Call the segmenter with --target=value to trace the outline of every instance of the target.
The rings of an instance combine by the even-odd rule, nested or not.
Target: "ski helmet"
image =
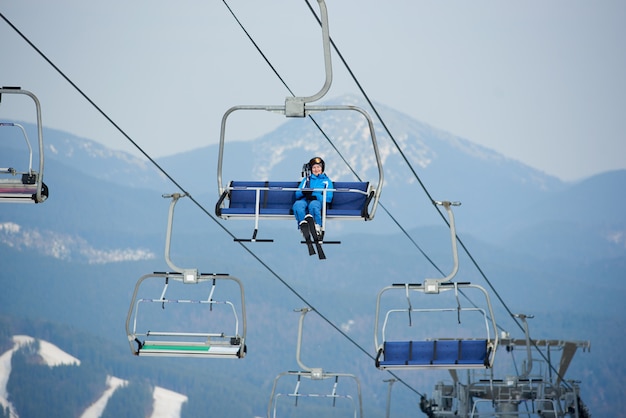
[[[325,163],[323,159],[319,157],[313,157],[309,162],[309,166],[311,167],[316,164],[317,164],[321,165],[322,171],[323,173],[325,170]]]

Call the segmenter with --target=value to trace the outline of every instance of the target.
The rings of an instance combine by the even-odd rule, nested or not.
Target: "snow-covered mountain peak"
[[[14,349],[18,349],[29,344],[33,344],[37,341],[39,342],[38,347],[38,351],[35,353],[42,359],[43,363],[49,366],[71,365],[75,365],[79,366],[81,364],[80,360],[65,352],[55,345],[43,340],[36,340],[35,338],[25,335],[15,335],[12,339],[15,344]]]

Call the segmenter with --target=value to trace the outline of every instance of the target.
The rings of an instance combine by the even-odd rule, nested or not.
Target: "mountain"
[[[163,257],[169,200],[160,195],[178,191],[163,175],[144,161],[60,131],[45,129],[46,153],[45,183],[50,187],[50,199],[39,205],[2,205],[0,210],[1,314],[8,317],[7,336],[22,334],[53,343],[87,364],[90,357],[102,368],[92,393],[103,393],[108,375],[129,381],[144,375],[148,386],[158,386],[188,397],[187,410],[229,410],[232,416],[264,416],[273,378],[281,372],[299,367],[294,359],[297,321],[294,309],[309,305],[317,312],[306,325],[304,362],[333,370],[351,372],[361,378],[368,416],[382,416],[386,399],[385,375],[373,367],[372,323],[376,293],[384,286],[398,282],[414,282],[448,273],[452,266],[448,229],[386,133],[376,124],[385,177],[381,205],[373,222],[329,222],[328,237],[342,241],[341,245],[327,245],[325,262],[306,256],[294,223],[261,221],[259,236],[274,238],[274,244],[233,243],[233,237],[250,237],[253,221],[222,221],[212,213],[217,197],[217,144],[157,160],[160,166],[201,204],[200,208],[187,198],[176,204],[171,253],[175,265],[234,275],[244,281],[248,316],[248,355],[232,362],[144,359],[131,356],[124,327],[135,282],[145,273],[170,270]],[[612,349],[625,341],[622,335],[607,336],[603,324],[611,321],[619,330],[626,315],[623,306],[626,220],[620,212],[626,171],[609,172],[575,183],[565,183],[471,143],[411,119],[382,105],[379,109],[397,142],[434,199],[462,201],[454,210],[458,235],[461,240],[459,280],[470,280],[488,288],[497,307],[498,322],[510,333],[520,333],[510,318],[511,311],[535,315],[530,328],[534,337],[592,340],[594,351],[577,356],[568,374],[573,378],[585,378],[582,394],[593,413],[608,416],[624,407],[619,384],[625,373]],[[322,155],[333,180],[354,180],[324,137],[304,120],[288,120],[283,126],[253,141],[228,141],[224,154],[224,180],[299,179],[301,164],[314,155]],[[313,115],[320,126],[363,179],[377,182],[372,152],[360,115]],[[415,392],[402,387],[394,397],[402,408],[416,408]],[[417,389],[428,395],[436,378],[403,376]],[[11,158],[19,151],[0,144],[0,158]],[[48,325],[36,327],[21,322],[46,319]],[[145,386],[138,385],[132,396],[146,397]],[[102,349],[80,347],[94,340]],[[67,327],[82,334],[65,338]]]
[[[23,398],[7,391],[8,383],[12,382],[11,387],[15,386],[12,381],[12,373],[19,373],[24,370],[12,370],[13,354],[18,351],[28,363],[35,364],[34,368],[52,371],[56,368],[74,368],[81,367],[81,361],[45,340],[36,340],[30,336],[16,335],[11,338],[14,346],[0,355],[0,403],[5,411],[9,411],[9,416],[27,416],[8,399],[16,399],[17,403],[21,403]],[[152,390],[152,396],[151,403],[146,409],[153,411],[150,417],[179,417],[182,404],[188,400],[186,396],[155,386]],[[83,418],[98,418],[102,416],[107,407],[108,402],[119,390],[123,390],[129,385],[128,381],[111,376],[106,376],[105,389],[98,394],[97,400],[88,406],[79,416]],[[75,381],[71,393],[62,394],[53,392],[49,386],[45,391],[56,397],[62,397],[73,396],[80,391],[80,386],[83,382]],[[20,388],[20,392],[27,392],[25,388]],[[45,414],[45,410],[38,413]],[[15,363],[19,364],[19,360]],[[22,367],[30,367],[26,365]]]

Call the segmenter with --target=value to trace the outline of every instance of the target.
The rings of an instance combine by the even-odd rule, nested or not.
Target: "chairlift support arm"
[[[186,196],[186,194],[175,193],[171,194],[164,194],[163,198],[171,198],[168,217],[168,222],[166,234],[165,253],[165,261],[172,270],[183,274],[183,280],[187,283],[196,283],[198,279],[198,273],[197,269],[186,269],[176,266],[171,260],[170,256],[171,238],[173,226],[173,219],[175,206],[179,199]]]
[[[518,318],[522,321],[525,335],[525,339],[527,343],[526,347],[527,357],[527,365],[520,376],[520,378],[527,378],[530,374],[532,370],[533,362],[531,348],[531,342],[529,332],[529,328],[527,318],[532,318],[535,316],[523,314],[513,314],[514,317]]]
[[[305,107],[306,103],[317,101],[323,97],[328,91],[332,83],[332,68],[330,42],[327,7],[324,0],[318,0],[318,4],[320,9],[322,32],[322,39],[324,55],[325,71],[325,82],[319,92],[307,97],[296,97],[288,96],[285,100],[284,112],[287,117],[305,117]]]
[[[314,375],[319,374],[321,377],[322,369],[320,368],[311,368],[303,364],[301,360],[301,349],[302,341],[303,327],[304,319],[307,313],[313,309],[306,307],[299,310],[301,313],[299,320],[298,333],[296,351],[296,359],[298,364],[302,370],[309,371]]]
[[[427,292],[430,288],[434,293],[438,292],[438,283],[448,282],[456,276],[459,266],[456,232],[454,215],[451,206],[460,206],[461,202],[439,201],[434,201],[433,203],[444,207],[448,215],[449,221],[450,232],[453,262],[454,262],[452,271],[444,278],[437,279],[431,278],[425,279],[426,287]]]

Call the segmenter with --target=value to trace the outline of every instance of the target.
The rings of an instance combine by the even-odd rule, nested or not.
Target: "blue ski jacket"
[[[321,173],[320,175],[312,175],[303,178],[299,186],[299,189],[325,189],[333,189],[334,187],[333,183],[325,173]],[[322,201],[323,197],[323,194],[321,190],[312,192],[310,196],[305,192],[304,194],[302,190],[297,190],[295,193],[296,201],[305,198],[309,200],[315,200]],[[333,191],[326,191],[326,203],[331,203],[333,196]]]

